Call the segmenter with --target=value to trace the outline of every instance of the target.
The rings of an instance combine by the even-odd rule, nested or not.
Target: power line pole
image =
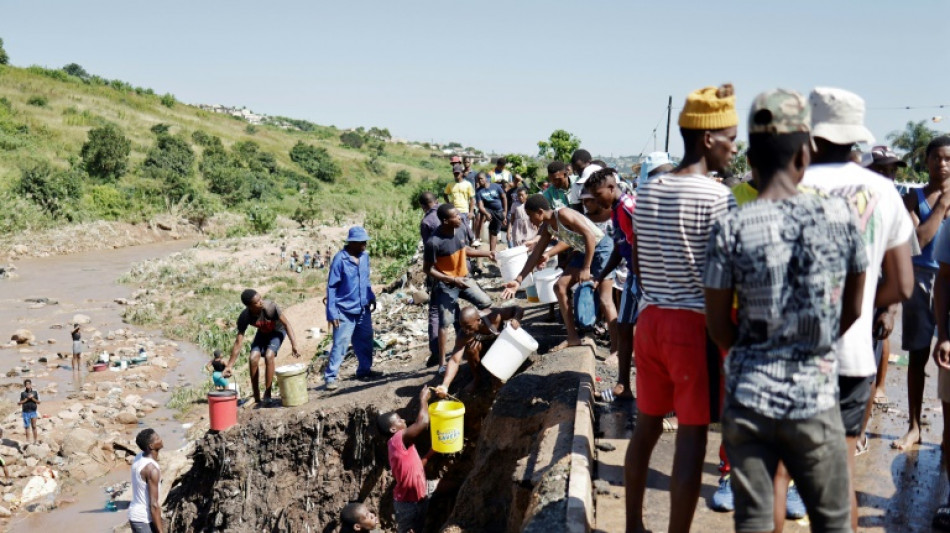
[[[668,106],[667,125],[666,130],[665,151],[669,153],[669,143],[670,127],[671,117],[672,101],[672,97],[670,94],[668,101]]]

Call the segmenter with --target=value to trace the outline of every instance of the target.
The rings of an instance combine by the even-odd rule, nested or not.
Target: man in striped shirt
[[[729,189],[706,176],[712,171],[722,172],[736,154],[737,118],[732,85],[709,87],[690,93],[678,120],[686,151],[681,164],[670,173],[650,181],[638,190],[634,220],[633,260],[643,293],[634,346],[637,367],[636,384],[639,415],[625,461],[627,531],[644,531],[643,502],[650,457],[663,428],[663,415],[675,410],[679,420],[671,485],[670,532],[688,532],[699,495],[709,422],[718,419],[721,363],[716,347],[707,338],[703,279],[706,244],[715,219],[736,207]]]

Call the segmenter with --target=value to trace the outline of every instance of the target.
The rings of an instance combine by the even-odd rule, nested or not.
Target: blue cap
[[[360,226],[355,226],[350,228],[347,239],[347,242],[366,242],[371,239],[368,234],[364,228]]]
[[[649,173],[661,166],[667,164],[672,164],[672,160],[667,152],[652,152],[643,159],[640,170],[639,185],[647,183],[649,179]]]

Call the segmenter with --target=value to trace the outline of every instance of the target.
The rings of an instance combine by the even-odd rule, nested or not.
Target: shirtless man
[[[494,307],[481,311],[470,305],[461,310],[460,325],[460,332],[456,339],[453,351],[447,362],[447,368],[441,385],[436,388],[436,395],[442,398],[447,396],[449,387],[456,376],[463,356],[469,362],[473,378],[472,388],[477,388],[480,384],[481,378],[479,370],[481,357],[490,347],[507,323],[508,327],[519,328],[524,314],[524,309],[518,306],[511,306],[503,308]]]

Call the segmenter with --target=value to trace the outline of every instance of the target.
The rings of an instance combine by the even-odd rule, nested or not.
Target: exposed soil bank
[[[311,389],[309,404],[291,409],[243,409],[239,425],[221,434],[208,434],[197,442],[192,469],[176,481],[166,501],[165,514],[173,531],[227,532],[294,531],[335,531],[340,510],[348,501],[363,500],[379,511],[385,529],[392,528],[392,482],[386,455],[386,439],[374,426],[378,413],[398,407],[401,415],[411,421],[418,408],[418,400],[413,400],[422,384],[431,382],[432,372],[408,372],[382,384],[352,388],[344,398]],[[567,477],[579,378],[578,349],[532,358],[527,369],[499,389],[494,397],[490,386],[458,395],[466,405],[465,448],[457,455],[432,457],[426,475],[435,486],[425,531],[485,532],[533,530],[564,531]],[[464,366],[457,385],[464,386],[470,377]],[[428,441],[418,444],[420,455],[429,451]],[[526,327],[533,332],[530,315]]]

